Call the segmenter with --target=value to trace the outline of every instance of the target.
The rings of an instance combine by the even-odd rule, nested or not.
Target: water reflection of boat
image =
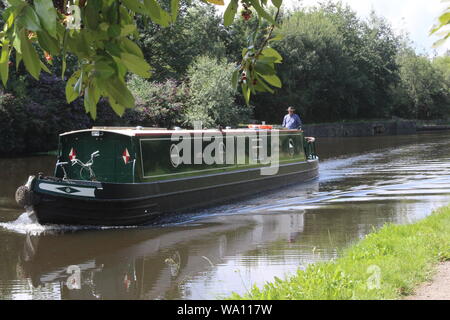
[[[261,245],[281,241],[289,241],[303,231],[303,213],[285,213],[280,211],[276,214],[233,215],[218,217],[211,221],[181,226],[161,228],[106,230],[94,233],[85,231],[66,234],[27,235],[20,261],[20,267],[26,277],[31,278],[34,286],[49,284],[60,284],[62,299],[144,299],[177,298],[184,296],[180,289],[184,282],[225,262],[228,256],[234,256],[258,249]],[[67,281],[71,275],[66,270],[73,265],[78,266],[80,271],[81,290],[68,290]]]
[[[32,213],[40,224],[100,225],[141,225],[153,222],[162,215],[213,205],[260,192],[314,179],[318,174],[318,161],[315,151],[313,138],[305,138],[302,130],[274,130],[265,128],[214,130],[168,130],[144,128],[96,128],[65,133],[60,135],[58,155],[54,176],[30,176],[26,185],[19,187],[16,193],[16,201]]]

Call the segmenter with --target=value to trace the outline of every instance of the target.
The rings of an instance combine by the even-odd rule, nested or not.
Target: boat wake
[[[447,161],[423,159],[419,161],[415,158],[418,151],[423,152],[430,147],[422,145],[415,145],[396,149],[386,149],[361,155],[333,158],[322,161],[320,165],[320,177],[315,181],[287,187],[261,195],[257,195],[253,198],[237,202],[204,210],[190,215],[188,219],[179,219],[177,223],[187,223],[210,217],[236,215],[280,214],[292,212],[303,213],[310,209],[323,208],[331,209],[342,208],[349,204],[363,202],[374,205],[391,201],[399,201],[420,202],[426,200],[438,203],[443,199],[450,195],[450,169],[448,169]]]
[[[23,212],[17,219],[13,221],[0,223],[0,227],[18,233],[25,234],[29,233],[33,235],[37,234],[41,234],[47,231],[52,231],[52,226],[45,226],[41,225],[30,218],[27,212]]]
[[[85,230],[96,230],[119,229],[124,229],[137,228],[137,226],[87,226],[65,225],[42,225],[30,218],[27,212],[23,212],[17,219],[13,221],[0,223],[0,227],[13,232],[21,234],[39,235],[48,234],[52,234],[72,232],[80,231]]]

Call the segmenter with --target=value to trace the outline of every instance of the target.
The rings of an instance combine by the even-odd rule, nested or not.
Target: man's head
[[[286,110],[290,113],[288,114],[293,114],[295,112],[295,108],[291,106]]]

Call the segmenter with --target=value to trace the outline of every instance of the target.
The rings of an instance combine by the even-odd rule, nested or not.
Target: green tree
[[[337,121],[347,119],[388,117],[392,103],[391,87],[398,81],[398,67],[395,59],[398,47],[397,40],[388,24],[374,15],[367,21],[360,20],[348,6],[328,2],[310,9],[292,12],[284,19],[278,32],[284,38],[274,45],[283,57],[283,64],[277,69],[284,85],[273,98],[263,94],[253,100],[256,116],[264,120],[279,121],[288,105],[295,105],[307,122]]]
[[[397,89],[396,105],[394,111],[396,115],[408,118],[419,119],[442,119],[448,117],[450,110],[450,93],[448,84],[445,79],[445,73],[433,65],[427,56],[418,55],[411,49],[406,49],[398,57],[400,68],[400,75],[401,81]]]
[[[445,55],[441,56],[435,57],[432,62],[434,67],[442,72],[444,76],[445,80],[450,87],[450,49]]]

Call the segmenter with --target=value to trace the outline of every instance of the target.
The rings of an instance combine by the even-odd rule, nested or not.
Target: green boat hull
[[[107,183],[80,181],[64,181],[49,177],[37,177],[32,183],[32,189],[37,199],[33,207],[33,212],[40,224],[52,224],[106,226],[123,226],[146,225],[159,222],[164,217],[171,214],[178,214],[225,203],[234,200],[274,189],[315,179],[318,175],[318,159],[303,162],[281,165],[277,175],[261,176],[259,168],[250,169],[178,179],[159,181],[148,183]]]

